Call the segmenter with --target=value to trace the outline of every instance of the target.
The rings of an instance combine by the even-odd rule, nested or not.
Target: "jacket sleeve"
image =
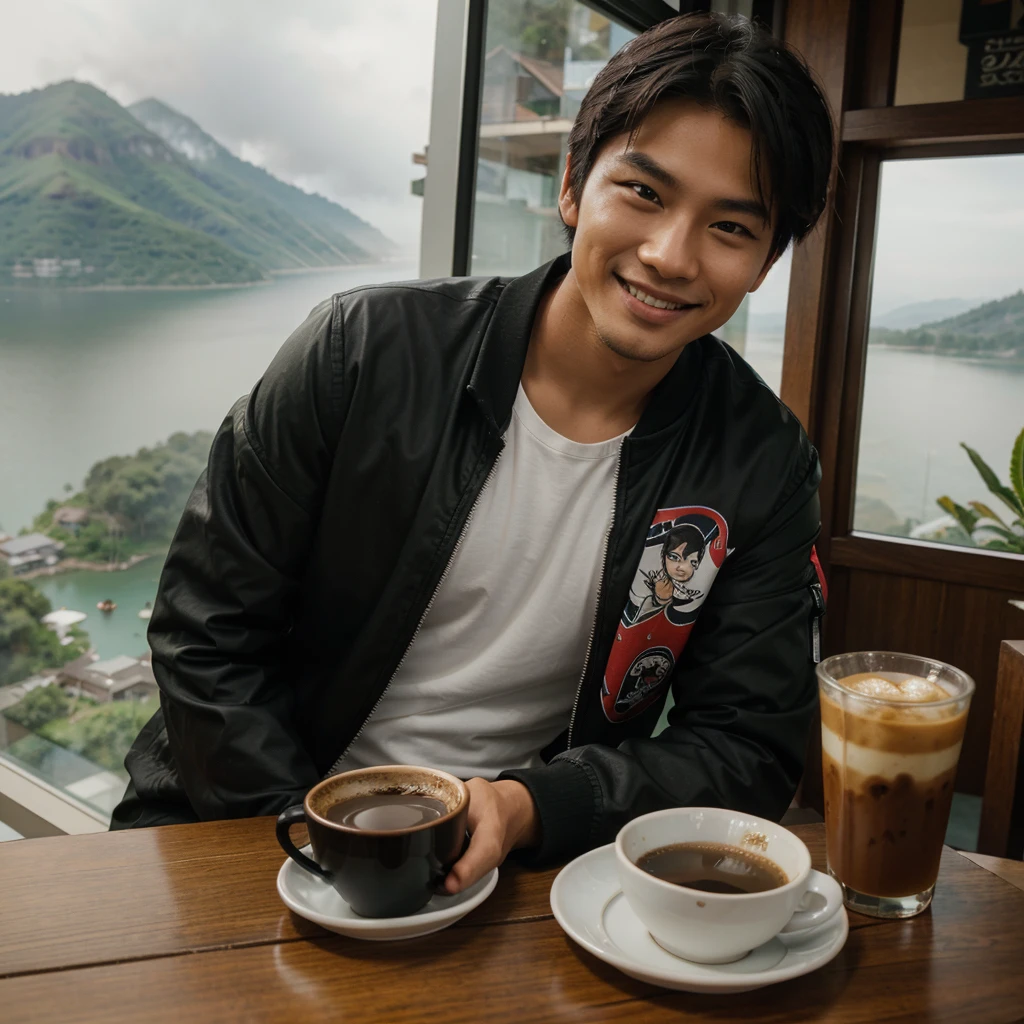
[[[279,812],[319,778],[293,727],[293,698],[288,670],[281,657],[331,465],[339,425],[340,321],[329,301],[319,306],[286,342],[250,395],[235,405],[214,437],[207,467],[192,492],[167,555],[148,632],[169,748],[188,801],[201,820]]]
[[[667,728],[653,738],[631,738],[616,748],[594,744],[567,750],[542,768],[502,773],[527,785],[538,807],[543,833],[542,846],[526,856],[535,863],[563,860],[592,847],[613,841],[618,830],[634,816],[672,806],[723,806],[779,820],[791,800],[802,773],[807,737],[817,697],[810,624],[816,608],[810,587],[818,578],[809,557],[820,528],[817,488],[820,475],[816,454],[805,438],[794,484],[749,545],[726,560],[705,603],[675,673]]]

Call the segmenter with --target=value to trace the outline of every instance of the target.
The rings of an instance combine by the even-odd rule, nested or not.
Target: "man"
[[[778,818],[797,787],[814,698],[813,643],[822,606],[812,547],[819,529],[817,456],[794,417],[735,353],[712,337],[790,243],[808,232],[824,208],[833,153],[826,103],[799,58],[743,19],[700,14],[667,21],[629,43],[596,78],[573,125],[558,205],[573,251],[519,280],[462,279],[360,288],[320,305],[283,347],[262,379],[225,419],[169,551],[149,631],[162,705],[126,757],[132,781],[112,827],[277,813],[328,772],[378,763],[431,764],[471,780],[471,844],[446,881],[452,893],[470,884],[516,849],[537,864],[608,842],[631,816],[669,805],[724,805]],[[665,557],[699,551],[681,572],[668,571]],[[651,736],[670,691],[669,727]],[[648,594],[654,615],[636,616],[636,597]]]

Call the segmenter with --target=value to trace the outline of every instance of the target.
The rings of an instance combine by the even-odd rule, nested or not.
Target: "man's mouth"
[[[615,275],[621,286],[632,296],[640,302],[654,309],[677,311],[695,308],[700,303],[688,303],[669,300],[665,298],[653,295],[636,286],[622,278]]]

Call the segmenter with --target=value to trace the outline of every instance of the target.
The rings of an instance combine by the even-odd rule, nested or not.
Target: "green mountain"
[[[274,227],[276,241],[285,249],[292,266],[301,267],[327,262],[344,263],[353,252],[353,244],[369,258],[387,256],[396,252],[396,246],[378,230],[340,205],[282,182],[264,170],[236,157],[194,122],[156,99],[145,99],[127,108],[133,116],[189,162],[198,178],[223,197],[226,203],[240,203],[251,216],[259,211]],[[286,232],[284,237],[276,234],[280,229]]]
[[[875,327],[870,330],[870,342],[930,351],[952,355],[1015,359],[1024,359],[1024,288],[1007,297],[985,303],[950,317],[907,330],[897,330]]]
[[[390,243],[348,211],[320,197],[308,195],[235,158],[186,119],[152,100],[142,104],[144,114],[162,111],[164,124],[174,117],[196,131],[214,158],[205,162],[190,159],[99,89],[75,81],[17,95],[0,95],[0,283],[37,284],[42,276],[80,285],[193,285],[243,283],[264,280],[269,272],[364,261],[390,252]],[[342,228],[352,221],[352,236]]]

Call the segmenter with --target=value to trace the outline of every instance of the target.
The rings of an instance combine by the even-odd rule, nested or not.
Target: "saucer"
[[[568,936],[596,957],[636,979],[671,989],[705,993],[743,992],[797,977],[821,967],[835,957],[845,944],[849,928],[845,907],[816,929],[797,934],[776,936],[737,962],[719,965],[698,964],[675,956],[658,945],[631,909],[619,886],[614,844],[609,844],[576,858],[559,873],[552,886],[550,900],[554,916]]]
[[[330,883],[306,870],[287,857],[277,876],[277,890],[284,903],[296,914],[338,934],[366,940],[383,941],[416,937],[438,931],[456,922],[484,901],[492,892],[497,882],[499,870],[495,868],[472,886],[457,895],[436,895],[418,912],[408,916],[389,918],[368,918],[357,915]],[[309,845],[301,851],[310,856]]]

